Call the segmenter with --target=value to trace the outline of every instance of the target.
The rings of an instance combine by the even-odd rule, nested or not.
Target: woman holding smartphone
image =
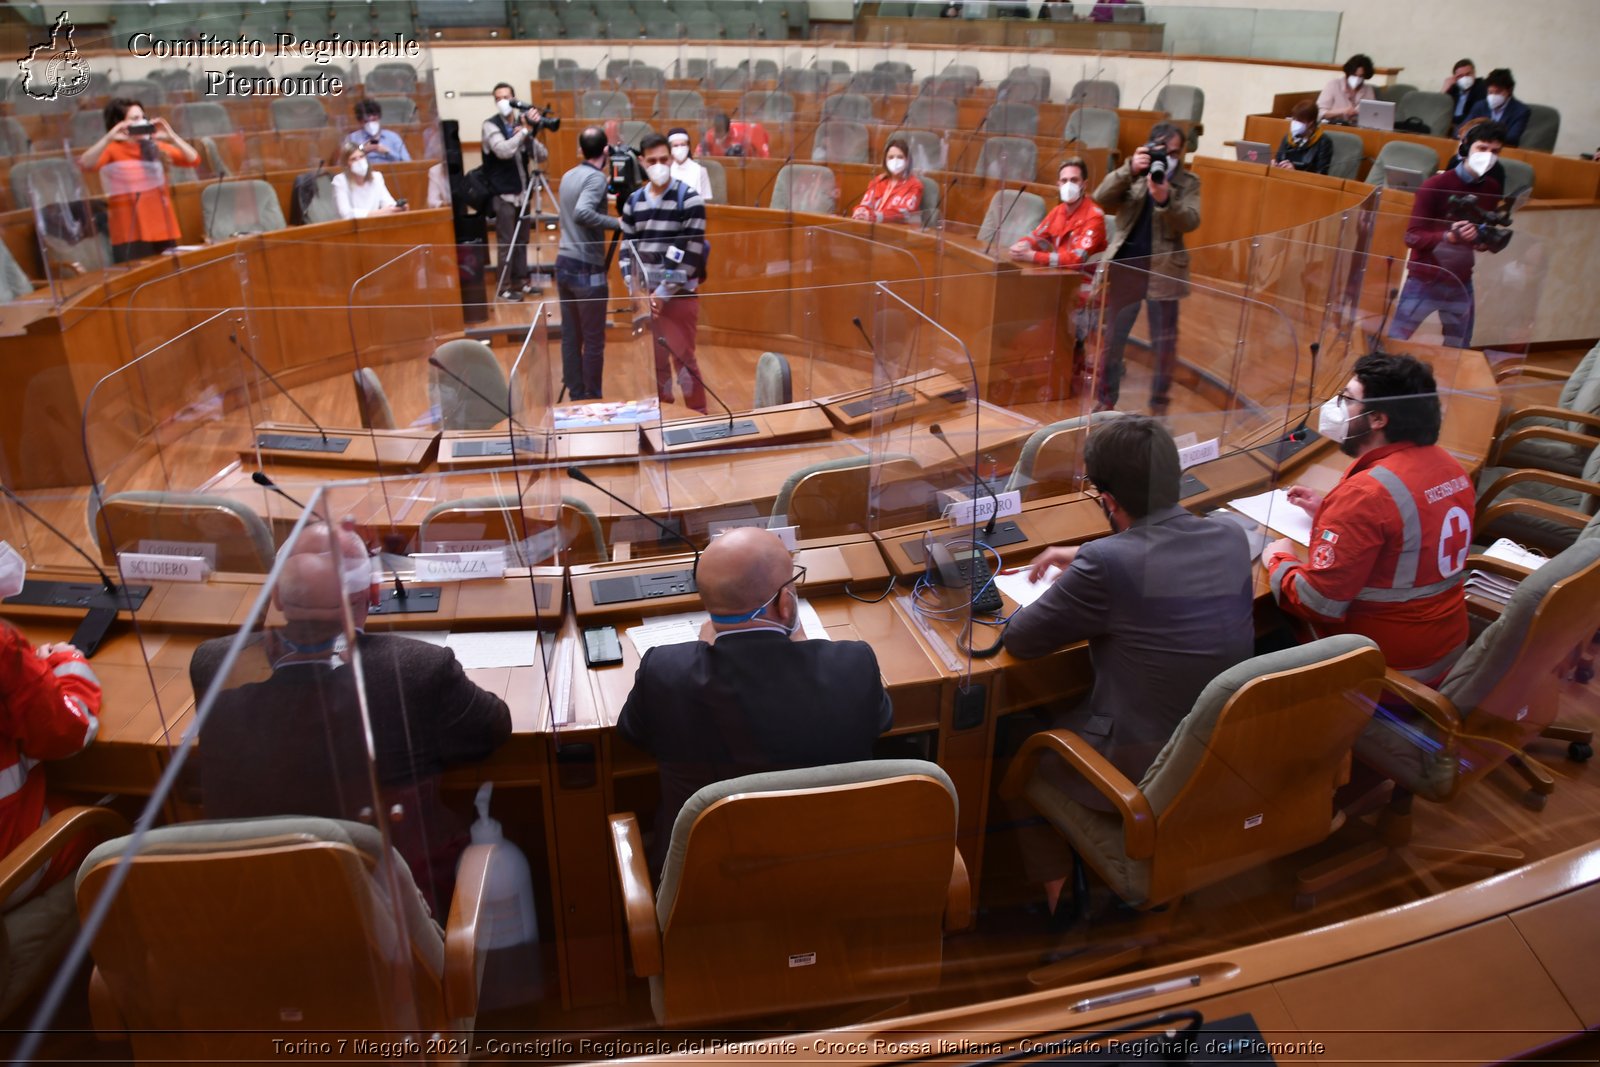
[[[171,129],[165,118],[149,119],[140,101],[116,97],[103,109],[107,132],[79,156],[78,166],[85,171],[99,171],[107,201],[108,222],[114,262],[119,263],[154,255],[175,246],[182,236],[167,184],[165,165],[197,167],[200,155]]]

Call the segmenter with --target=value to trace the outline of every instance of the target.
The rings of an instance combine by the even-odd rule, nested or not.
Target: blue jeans
[[[600,399],[602,386],[608,290],[604,282],[604,267],[559,256],[556,265],[555,276],[562,317],[562,365],[563,381],[571,400]],[[603,283],[597,286],[590,284],[597,278]]]
[[[1433,312],[1438,313],[1443,333],[1443,343],[1448,347],[1465,348],[1470,346],[1475,317],[1474,294],[1470,281],[1463,285],[1452,276],[1425,280],[1412,273],[1407,278],[1398,300],[1388,334],[1392,338],[1404,340],[1410,338],[1421,323]]]

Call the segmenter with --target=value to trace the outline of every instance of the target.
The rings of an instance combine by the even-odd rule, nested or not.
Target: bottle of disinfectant
[[[480,993],[480,1010],[529,1003],[542,996],[542,958],[529,864],[519,848],[505,839],[500,823],[488,814],[493,783],[483,783],[476,796],[477,820],[471,825],[471,844],[492,847],[486,875],[485,899],[479,925],[478,943],[485,951],[485,966]]]

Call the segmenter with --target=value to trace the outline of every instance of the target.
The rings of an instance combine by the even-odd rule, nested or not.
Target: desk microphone
[[[871,353],[876,361],[876,354],[875,347],[870,337],[864,328],[861,318],[858,315],[851,320],[853,324],[863,338],[868,348],[870,355]]]
[[[681,533],[665,523],[641,510],[633,504],[597,484],[580,467],[570,466],[566,470],[566,474],[571,478],[596,490],[635,514],[645,519],[670,537],[688,546],[694,555],[694,568],[697,572],[700,553],[698,547]]]
[[[119,587],[99,565],[79,546],[53,525],[46,520],[7,486],[0,482],[0,493],[11,501],[85,560],[99,577],[107,594],[115,596],[119,593]]]
[[[239,352],[277,387],[282,395],[295,407],[318,432],[324,445],[328,442],[328,434],[310,413],[282,384],[239,340],[236,332],[230,331],[229,340]]]
[[[1103,61],[1092,76],[1083,80],[1087,82],[1092,82],[1098,80],[1100,74],[1104,72],[1105,67]],[[1079,97],[1075,102],[1081,107],[1091,106],[1085,102],[1085,97]],[[1079,68],[1081,70],[1086,68],[1086,64]],[[1070,97],[1069,104],[1074,102]]]
[[[268,489],[302,510],[305,510],[305,505],[282,489],[269,477],[262,470],[256,470],[252,475],[252,480],[255,484]]]
[[[955,448],[942,430],[941,426],[936,423],[929,427],[929,432],[941,441],[990,496],[994,506],[982,533],[985,538],[991,537],[994,533],[997,521],[999,508],[998,495],[992,486],[978,471],[975,464],[971,462]]]
[[[729,407],[711,388],[692,364],[682,361],[664,336],[657,336],[656,341],[657,345],[662,348],[682,367],[689,372],[707,393],[723,407],[728,417],[728,438],[734,437],[734,415]]]
[[[1144,104],[1149,98],[1151,94],[1157,91],[1162,85],[1170,80],[1174,71],[1172,53],[1169,51],[1169,64],[1167,69],[1163,76],[1141,98],[1138,105],[1138,110],[1143,110]]]

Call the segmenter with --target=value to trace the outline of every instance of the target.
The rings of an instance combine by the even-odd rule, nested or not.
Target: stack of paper
[[[1500,538],[1490,545],[1482,554],[1487,558],[1498,559],[1525,567],[1530,570],[1536,570],[1549,560],[1542,554],[1519,545],[1507,538]]]
[[[1061,568],[1051,567],[1037,584],[1028,580],[1029,568],[1025,567],[1014,571],[1002,571],[994,577],[994,583],[1001,593],[1021,607],[1026,607],[1039,598],[1056,580],[1062,572]]]
[[[1469,572],[1464,588],[1465,594],[1478,596],[1502,605],[1507,604],[1518,588],[1518,582],[1488,572],[1475,569]]]
[[[625,632],[641,658],[650,648],[698,640],[703,626],[709,619],[709,613],[702,611],[654,617]],[[800,599],[798,609],[803,637],[813,640],[831,640],[815,608],[806,599]]]
[[[1289,502],[1286,491],[1279,489],[1270,492],[1230,501],[1231,507],[1272,530],[1289,538],[1304,546],[1309,546],[1312,529],[1311,517],[1301,508]]]

